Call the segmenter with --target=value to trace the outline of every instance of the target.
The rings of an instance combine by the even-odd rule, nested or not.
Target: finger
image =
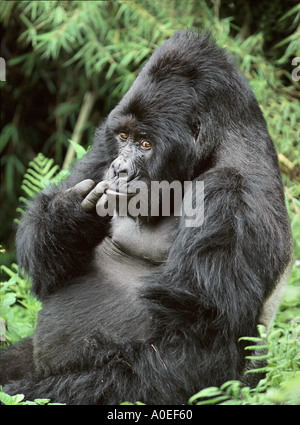
[[[96,183],[92,180],[90,179],[86,179],[75,185],[74,187],[82,196],[86,196],[95,186]]]
[[[93,188],[95,186],[95,182],[94,181],[90,179],[86,179],[76,184],[75,186],[68,189],[65,191],[68,192],[79,193],[83,199]]]
[[[94,210],[97,202],[99,199],[103,194],[105,190],[108,186],[107,182],[103,181],[99,183],[98,183],[94,189],[88,193],[88,194],[85,198],[81,203],[82,209],[86,212],[90,212]]]

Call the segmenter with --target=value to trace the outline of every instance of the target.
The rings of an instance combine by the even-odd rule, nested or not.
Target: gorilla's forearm
[[[85,196],[94,186],[93,182],[87,180],[72,188],[64,189],[68,184],[64,183],[59,187],[53,187],[42,192],[32,203],[22,220],[17,232],[17,251],[19,264],[33,279],[33,290],[37,296],[42,297],[65,283],[70,279],[85,272],[93,257],[93,249],[107,233],[108,220],[100,217],[94,212],[87,213],[83,210],[81,203]]]

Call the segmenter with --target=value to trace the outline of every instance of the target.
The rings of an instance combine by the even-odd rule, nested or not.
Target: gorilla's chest
[[[122,287],[126,284],[126,292],[131,291],[130,288],[135,292],[135,287],[141,283],[141,277],[150,275],[164,264],[168,257],[171,248],[177,233],[178,221],[177,217],[164,219],[155,225],[146,225],[139,222],[128,217],[115,217],[112,219],[110,236],[106,237],[96,249],[95,264],[99,274],[105,277],[110,284],[116,287]]]

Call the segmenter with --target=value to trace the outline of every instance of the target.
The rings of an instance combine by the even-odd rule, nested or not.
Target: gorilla
[[[130,89],[96,132],[92,149],[73,166],[70,176],[59,184],[50,186],[32,200],[18,227],[16,241],[19,264],[32,279],[34,293],[43,303],[35,335],[5,351],[1,358],[1,383],[8,394],[23,393],[27,399],[44,398],[70,404],[117,404],[126,401],[154,404],[183,404],[202,388],[220,385],[229,380],[245,380],[244,373],[249,367],[241,336],[257,336],[257,324],[270,326],[289,276],[292,251],[290,228],[276,153],[260,108],[246,81],[223,50],[207,35],[188,30],[178,32],[156,50]],[[178,196],[174,181],[182,187],[181,206],[188,196],[196,219],[188,221],[191,216],[183,207],[178,213]],[[169,184],[169,215],[162,206],[165,197],[161,185],[158,191],[151,190],[153,182]],[[202,181],[204,192],[195,190]]]

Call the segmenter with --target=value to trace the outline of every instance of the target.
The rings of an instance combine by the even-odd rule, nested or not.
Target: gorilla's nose
[[[132,177],[133,173],[133,171],[131,163],[125,158],[121,156],[119,156],[112,162],[111,166],[114,172],[115,176],[125,177],[126,174],[127,176],[128,180],[129,179]],[[120,176],[120,174],[124,174],[124,176]]]

